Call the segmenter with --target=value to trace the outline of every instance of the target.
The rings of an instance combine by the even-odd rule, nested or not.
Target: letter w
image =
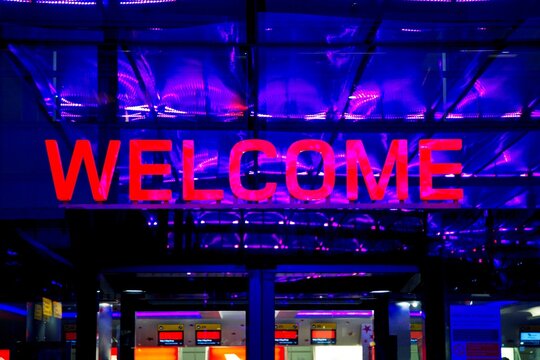
[[[77,140],[74,149],[72,157],[67,173],[67,177],[64,176],[64,172],[57,141],[55,140],[45,140],[46,148],[56,194],[58,201],[71,201],[82,163],[86,164],[85,165],[94,201],[103,201],[107,200],[110,187],[119,152],[121,142],[118,140],[110,140],[101,176],[98,175],[94,157],[92,152],[91,143],[87,140]]]

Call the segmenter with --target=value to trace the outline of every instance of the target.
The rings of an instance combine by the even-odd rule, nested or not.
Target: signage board
[[[337,327],[336,323],[313,323],[311,326],[311,345],[335,345],[337,341],[336,340],[336,333]]]
[[[346,196],[348,201],[357,201],[359,197],[359,178],[361,174],[367,193],[372,201],[383,200],[395,167],[396,200],[405,201],[409,196],[409,145],[407,139],[393,139],[389,145],[383,167],[375,174],[362,140],[347,140],[345,146]],[[332,198],[336,181],[336,158],[333,147],[327,142],[317,139],[303,139],[290,144],[285,156],[285,184],[290,197],[302,201],[316,201]],[[45,145],[57,200],[64,202],[71,202],[79,174],[84,164],[94,201],[103,202],[107,200],[121,147],[121,140],[110,140],[104,161],[99,172],[92,149],[92,144],[87,140],[76,140],[69,164],[63,164],[57,140],[47,139]],[[163,163],[148,164],[143,161],[143,154],[170,152],[174,149],[172,140],[162,139],[131,139],[127,147],[129,152],[129,201],[155,201],[168,202],[172,200],[172,189],[142,186],[144,177],[153,176],[172,176],[171,164]],[[454,176],[462,172],[462,163],[436,163],[433,158],[433,152],[462,150],[462,139],[421,139],[418,144],[420,201],[439,200],[463,200],[463,190],[459,188],[434,188],[433,177],[437,175]],[[260,189],[247,189],[242,183],[241,165],[244,154],[251,152],[259,153],[270,161],[282,161],[275,146],[270,141],[261,139],[246,139],[235,144],[229,152],[229,185],[231,193],[239,200],[262,202],[272,199],[278,186],[277,182],[267,181]],[[195,141],[185,139],[182,143],[181,167],[182,201],[209,201],[218,202],[224,199],[224,189],[195,189]],[[301,153],[307,151],[319,154],[322,160],[322,169],[317,175],[323,180],[318,188],[305,188],[300,185],[298,161]]]
[[[196,345],[203,346],[210,346],[221,345],[221,324],[195,324],[195,333]]]
[[[298,324],[275,324],[275,345],[298,345]]]

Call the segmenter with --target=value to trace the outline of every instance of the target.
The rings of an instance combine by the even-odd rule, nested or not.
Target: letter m
[[[64,172],[58,144],[56,140],[45,140],[46,148],[53,181],[58,201],[71,201],[82,163],[85,165],[90,186],[94,201],[103,201],[107,200],[110,187],[120,148],[120,140],[110,140],[101,176],[98,175],[95,160],[92,152],[91,143],[87,140],[77,140],[75,144],[71,160],[67,172],[67,177]]]

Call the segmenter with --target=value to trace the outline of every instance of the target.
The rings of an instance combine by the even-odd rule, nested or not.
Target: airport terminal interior
[[[533,0],[0,0],[0,360],[540,360],[540,1]]]

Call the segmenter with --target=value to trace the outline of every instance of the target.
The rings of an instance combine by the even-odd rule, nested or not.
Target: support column
[[[432,359],[450,359],[447,343],[447,318],[448,320],[447,309],[448,305],[445,298],[446,291],[443,265],[440,259],[433,259],[429,258],[426,262],[422,275],[426,290],[423,295],[422,305],[425,318],[425,330],[424,332],[427,358]]]
[[[112,337],[112,306],[109,304],[99,304],[98,323],[98,338],[99,360],[110,360]]]
[[[396,338],[390,335],[389,316],[389,301],[387,295],[382,295],[379,299],[374,310],[374,325],[375,349],[376,360],[396,360],[397,356],[396,351]]]
[[[275,276],[274,271],[270,270],[253,270],[249,272],[249,285],[247,323],[247,360],[274,360],[274,340],[275,318],[275,304],[274,300]]]
[[[98,305],[97,298],[97,278],[94,272],[88,269],[84,270],[79,263],[78,281],[76,297],[77,301],[77,312],[76,329],[77,333],[76,350],[76,356],[77,360],[96,360],[96,342]],[[85,271],[91,272],[87,275]]]
[[[410,327],[410,304],[407,302],[391,302],[389,305],[389,327],[391,336],[395,337],[397,346],[396,353],[398,360],[411,360]]]
[[[104,124],[117,122],[118,101],[117,97],[118,89],[118,48],[117,31],[112,26],[104,31],[104,41],[98,47],[97,60],[98,64],[97,68],[98,72],[98,104],[99,108],[98,119],[99,123]]]
[[[123,293],[121,297],[121,313],[120,324],[119,355],[119,359],[124,360],[134,360],[135,336],[135,316],[136,302],[139,295]]]
[[[97,266],[98,252],[95,240],[100,238],[98,232],[95,219],[92,213],[81,210],[79,211],[66,211],[66,218],[69,224],[73,243],[73,249],[75,253],[75,275],[77,280],[75,289],[77,314],[76,325],[77,338],[76,345],[76,360],[96,360],[96,345],[97,323],[98,303],[97,290],[99,289],[98,274],[99,271]]]

